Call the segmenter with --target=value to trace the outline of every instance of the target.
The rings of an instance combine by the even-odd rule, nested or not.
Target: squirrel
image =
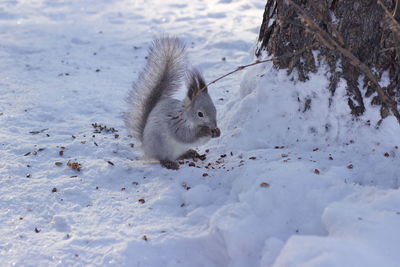
[[[177,37],[161,37],[154,40],[149,50],[146,65],[134,83],[127,99],[129,109],[125,116],[125,124],[135,138],[141,141],[145,156],[158,160],[163,167],[175,170],[179,169],[178,159],[202,157],[192,147],[204,144],[212,138],[218,138],[222,133],[217,126],[216,115],[216,109],[210,96],[203,75],[195,68],[188,68],[187,63],[187,57],[184,44]],[[183,77],[186,78],[187,93],[183,101],[173,98],[173,94],[179,90]]]

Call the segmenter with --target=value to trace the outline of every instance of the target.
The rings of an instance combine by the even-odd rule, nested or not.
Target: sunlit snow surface
[[[374,128],[379,118],[379,110],[368,105],[368,113],[358,121],[350,120],[345,93],[345,84],[341,83],[329,108],[324,65],[307,83],[293,83],[284,71],[275,71],[268,63],[233,75],[208,88],[217,107],[222,136],[198,149],[203,154],[208,148],[207,159],[191,167],[187,161],[179,171],[165,170],[155,163],[143,160],[139,142],[129,137],[121,116],[126,108],[124,99],[139,71],[144,66],[147,47],[155,35],[168,34],[180,36],[187,44],[191,62],[204,72],[206,79],[210,81],[243,64],[251,62],[264,7],[263,1],[252,0],[170,1],[155,0],[87,1],[10,1],[0,1],[0,266],[244,266],[397,266],[400,261],[400,222],[399,165],[400,127],[393,118],[385,119],[378,131]],[[92,123],[106,125],[108,130],[96,131]],[[311,109],[304,110],[307,99],[311,99]],[[80,163],[80,171],[73,170],[73,163]]]

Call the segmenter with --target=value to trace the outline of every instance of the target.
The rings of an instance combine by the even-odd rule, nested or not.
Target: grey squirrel
[[[141,141],[146,156],[159,160],[162,166],[171,169],[178,169],[179,165],[176,160],[182,158],[195,158],[200,156],[192,147],[204,144],[211,138],[219,137],[221,133],[216,120],[216,109],[209,94],[203,76],[196,68],[188,68],[184,44],[178,38],[162,37],[153,41],[147,59],[147,64],[139,76],[128,96],[129,111],[125,115],[125,123],[135,138]],[[187,92],[185,100],[181,101],[173,98],[173,94],[177,92],[185,75],[186,79]]]

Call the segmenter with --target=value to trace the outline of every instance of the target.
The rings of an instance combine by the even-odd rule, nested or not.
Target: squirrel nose
[[[211,136],[212,138],[216,138],[220,136],[221,134],[221,132],[219,128],[217,127],[211,130]]]

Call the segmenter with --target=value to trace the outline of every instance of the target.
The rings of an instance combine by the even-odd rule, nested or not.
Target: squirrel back
[[[182,79],[185,73],[186,65],[186,59],[185,46],[178,38],[166,37],[162,37],[154,40],[149,50],[147,58],[147,63],[143,71],[139,74],[138,78],[129,94],[127,100],[130,109],[125,116],[125,123],[132,132],[133,136],[143,142],[143,134],[146,123],[150,113],[156,105],[163,98],[172,96],[179,88]]]

